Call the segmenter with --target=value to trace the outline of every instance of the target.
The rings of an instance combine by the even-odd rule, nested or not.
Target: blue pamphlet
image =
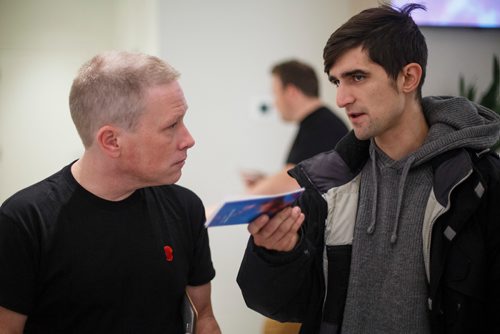
[[[291,205],[301,194],[304,190],[302,187],[301,189],[290,192],[273,195],[248,197],[237,200],[224,202],[219,208],[205,224],[206,227],[242,224],[246,224],[251,222],[261,215],[266,214],[271,217],[284,208]]]

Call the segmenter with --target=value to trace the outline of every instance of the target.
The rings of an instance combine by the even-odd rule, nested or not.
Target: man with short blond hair
[[[192,191],[174,184],[178,181],[187,158],[187,152],[195,143],[184,122],[187,106],[175,69],[159,58],[139,53],[107,52],[96,56],[82,66],[72,85],[70,96],[71,115],[85,148],[82,157],[46,179],[18,192],[4,202],[0,209],[0,328],[1,334],[28,333],[186,333],[181,311],[185,294],[189,295],[198,312],[197,333],[219,334],[220,330],[213,314],[210,295],[210,282],[216,275],[211,260],[203,203]]]

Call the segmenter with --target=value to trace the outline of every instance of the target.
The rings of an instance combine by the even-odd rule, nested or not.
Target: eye
[[[163,129],[166,131],[168,130],[172,130],[176,128],[177,127],[178,127],[179,122],[177,121],[175,122],[165,126]]]
[[[352,75],[352,77],[353,81],[358,82],[359,82],[365,79],[365,75],[364,74],[356,73]]]
[[[340,83],[340,81],[335,77],[330,75],[329,74],[328,79],[331,83],[337,87],[339,87]]]

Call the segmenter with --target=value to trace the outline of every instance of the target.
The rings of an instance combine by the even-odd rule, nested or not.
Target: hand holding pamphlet
[[[206,227],[242,224],[247,224],[254,220],[259,216],[265,214],[269,215],[271,217],[284,208],[291,205],[301,194],[305,190],[302,188],[297,190],[290,192],[273,195],[246,197],[238,200],[228,201],[224,202],[215,212],[212,216],[205,224]]]

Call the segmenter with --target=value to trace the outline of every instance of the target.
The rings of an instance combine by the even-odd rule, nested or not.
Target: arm
[[[488,265],[487,272],[487,298],[486,315],[488,332],[496,333],[500,331],[500,319],[497,312],[500,308],[500,206],[497,204],[500,203],[500,160],[496,158],[491,158],[492,164],[490,171],[494,169],[494,176],[492,176],[488,186],[489,190],[485,207],[479,210],[486,216],[483,218],[487,220],[486,237],[487,261]],[[483,170],[483,174],[489,172]]]
[[[186,290],[191,299],[196,310],[198,315],[196,329],[196,334],[220,334],[221,332],[217,322],[214,316],[211,303],[211,285],[212,284],[208,283],[200,286],[187,286]]]
[[[322,264],[323,242],[322,244],[324,222],[327,212],[327,204],[316,189],[310,188],[305,190],[297,202],[299,208],[285,209],[270,220],[263,216],[248,226],[252,235],[249,240],[238,274],[237,281],[248,307],[266,316],[279,321],[303,322],[307,319],[317,319],[318,325],[324,296],[324,282]],[[272,230],[283,235],[278,237]]]
[[[0,306],[0,333],[5,334],[19,334],[23,333],[24,327],[27,317],[27,316],[10,310]]]
[[[315,267],[314,249],[303,233],[299,236],[298,231],[301,227],[304,220],[304,216],[299,207],[284,209],[271,219],[266,216],[261,216],[249,225],[249,230],[252,235],[250,239],[241,264],[237,279],[239,285],[246,303],[248,307],[262,314],[275,320],[301,322],[311,310],[316,311],[317,307],[310,301],[320,300],[320,284],[317,280],[319,275]]]
[[[35,280],[34,264],[36,255],[33,250],[35,248],[30,231],[24,227],[30,226],[30,221],[24,220],[20,223],[11,219],[6,213],[11,212],[9,204],[4,203],[0,210],[0,333],[12,334],[23,333],[29,310],[32,309],[32,304],[34,292]],[[27,214],[33,214],[24,207],[19,210],[25,210]]]
[[[260,195],[273,194],[291,191],[299,188],[299,186],[295,179],[288,175],[287,171],[295,166],[292,164],[287,164],[284,168],[277,173],[272,175],[263,177],[256,181],[252,183],[247,183],[247,187],[246,189],[249,194]]]

